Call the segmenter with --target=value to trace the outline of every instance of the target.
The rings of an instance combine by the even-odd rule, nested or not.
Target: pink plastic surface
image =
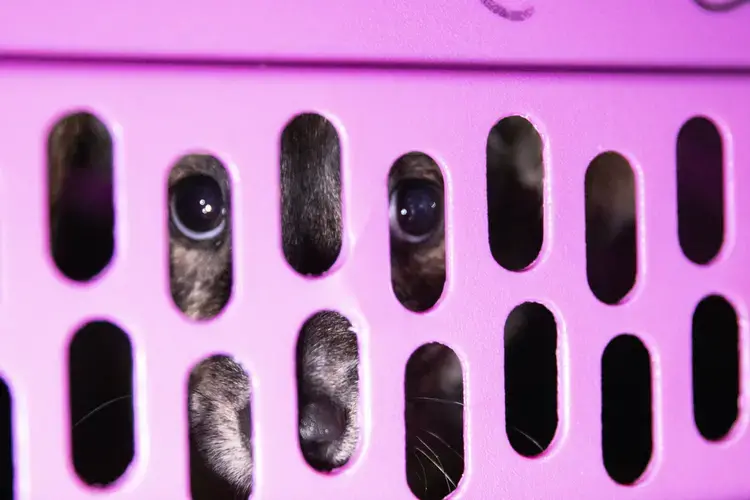
[[[191,365],[213,352],[233,353],[254,376],[255,499],[411,498],[404,478],[402,389],[405,362],[416,347],[431,340],[453,346],[465,366],[467,471],[453,498],[719,500],[750,498],[749,349],[747,300],[750,295],[750,155],[750,77],[587,75],[536,73],[338,70],[32,64],[0,62],[0,196],[6,208],[0,218],[0,374],[13,390],[17,497],[23,500],[90,498],[135,499],[188,498],[185,381]],[[457,0],[421,4],[357,2],[359,25],[329,19],[301,2],[284,2],[273,15],[289,17],[286,28],[261,20],[272,4],[258,2],[258,13],[241,21],[235,0],[216,10],[188,2],[177,11],[149,4],[78,1],[98,23],[77,29],[85,20],[57,3],[13,0],[0,17],[0,48],[9,50],[343,57],[361,56],[562,61],[568,59],[733,64],[748,64],[750,8],[709,19],[689,2],[608,2],[600,7],[611,24],[584,23],[577,36],[552,31],[544,42],[541,33],[558,22],[572,30],[584,1],[540,1],[534,33],[523,39],[519,26],[458,5]],[[82,107],[94,110],[113,132],[116,150],[117,250],[109,269],[91,286],[74,286],[60,279],[46,251],[45,132],[62,113]],[[106,493],[90,491],[77,480],[69,462],[66,353],[71,334],[88,318],[111,318],[131,336],[135,356],[136,460],[118,484]],[[168,170],[181,154],[200,148],[224,160],[232,177],[235,290],[225,313],[209,324],[191,324],[174,307],[168,289],[165,182]],[[336,123],[343,145],[346,241],[337,270],[321,280],[307,281],[288,269],[279,247],[278,188],[278,136],[289,118],[301,111],[320,111]],[[345,472],[332,478],[314,474],[301,458],[297,442],[294,367],[295,334],[308,316],[328,307],[346,314],[360,332],[364,431],[359,455]],[[393,160],[412,149],[428,153],[442,165],[447,185],[448,278],[444,300],[426,316],[409,313],[396,301],[390,288],[386,179]],[[529,116],[545,139],[547,176],[545,242],[539,263],[524,274],[505,271],[492,260],[487,242],[484,157],[487,132],[497,119],[515,112]],[[502,329],[508,312],[526,300],[541,301],[555,313],[559,326],[560,426],[548,454],[535,460],[520,457],[509,445],[504,429]],[[612,308],[598,303],[586,284],[583,179],[589,161],[604,150],[619,150],[637,170],[640,275],[629,302]],[[619,333],[637,333],[651,352],[654,380],[654,456],[641,484],[620,487],[608,477],[601,459],[600,358],[607,343]],[[681,124],[696,114],[706,114],[719,125],[725,144],[727,236],[722,252],[713,264],[700,268],[684,258],[677,240],[675,142]],[[710,292],[730,299],[741,319],[741,414],[727,441],[711,445],[698,434],[692,416],[690,329],[694,306]],[[644,34],[621,40],[626,26],[637,21]],[[357,26],[373,27],[366,37],[356,38]],[[291,25],[308,36],[290,37]],[[202,28],[195,25],[198,10],[205,17]],[[323,10],[342,3],[320,0]],[[668,33],[655,19],[670,20]],[[662,46],[647,45],[658,33]],[[595,9],[589,19],[605,20]],[[442,25],[447,38],[434,35]]]
[[[176,3],[148,0],[109,1],[95,0],[3,0],[0,10],[0,53],[24,53],[111,54],[123,56],[219,57],[229,59],[277,60],[402,61],[509,63],[701,66],[750,67],[750,2],[727,13],[707,12],[696,5],[695,0],[278,0],[183,0]],[[502,12],[498,7],[523,12],[524,21],[511,21],[493,12]],[[699,0],[709,5],[729,4],[736,0]]]
[[[747,79],[651,79],[644,77],[515,77],[511,75],[360,74],[258,70],[178,70],[4,66],[0,82],[4,139],[0,148],[0,195],[7,209],[1,223],[0,366],[15,395],[17,482],[21,499],[87,498],[69,465],[64,353],[71,333],[86,317],[111,317],[131,335],[136,361],[137,459],[110,498],[181,498],[186,492],[184,382],[190,365],[215,351],[232,352],[244,361],[255,379],[256,498],[394,498],[410,498],[404,481],[402,377],[406,358],[421,343],[438,339],[454,347],[465,365],[468,469],[457,496],[461,498],[718,500],[750,497],[748,414],[748,362],[747,299],[750,294],[750,225],[750,200],[740,189],[750,183],[750,110]],[[74,287],[59,280],[45,251],[44,131],[61,112],[84,104],[97,111],[116,136],[117,256],[102,278],[90,287]],[[197,148],[214,152],[228,164],[233,178],[236,290],[224,315],[208,325],[191,325],[175,310],[168,292],[165,223],[165,180],[169,167],[181,153]],[[365,427],[360,455],[348,472],[331,479],[311,472],[297,452],[293,345],[298,327],[314,311],[334,306],[357,324],[361,343]],[[340,130],[345,164],[346,242],[340,269],[326,278],[307,282],[288,269],[278,246],[278,136],[290,115],[312,109],[332,117]],[[393,159],[415,148],[433,155],[443,166],[447,183],[449,275],[446,296],[437,309],[423,317],[409,313],[393,297],[389,284],[388,215],[385,181]],[[548,175],[546,240],[541,261],[525,274],[505,272],[492,260],[487,245],[484,171],[486,131],[499,116],[528,112],[547,140]],[[542,300],[557,316],[560,330],[560,427],[548,456],[535,460],[523,459],[510,448],[504,431],[502,330],[506,314],[521,301]],[[587,286],[585,274],[583,175],[589,160],[602,150],[615,149],[630,157],[637,169],[641,271],[632,301],[613,308],[598,303]],[[604,472],[600,448],[600,357],[607,342],[620,332],[637,332],[651,351],[654,378],[655,432],[654,459],[643,483],[635,487],[617,486]],[[688,262],[678,246],[675,203],[675,138],[681,124],[695,113],[707,113],[721,125],[727,154],[728,238],[719,261],[703,269]],[[709,292],[719,292],[732,301],[741,318],[742,368],[741,416],[728,443],[709,444],[700,437],[692,421],[690,327],[693,306]]]

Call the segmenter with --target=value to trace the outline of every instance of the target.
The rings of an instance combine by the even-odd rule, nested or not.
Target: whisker
[[[426,496],[428,486],[427,475],[426,469],[423,464],[419,457],[415,452],[414,456],[417,460],[422,470],[424,475],[423,478],[424,493]]]
[[[452,404],[460,406],[464,406],[462,402],[456,401],[440,398],[429,397],[423,396],[413,396],[408,399],[413,400],[421,400],[440,403],[445,404]]]
[[[423,454],[433,465],[438,471],[442,472],[444,476],[447,480],[452,482],[443,468],[436,463],[425,451],[418,447],[414,449]]]
[[[73,429],[79,425],[96,413],[110,405],[120,401],[131,397],[131,395],[124,395],[107,401],[101,404],[90,411],[76,422],[73,426]]]
[[[514,430],[526,438],[538,448],[540,452],[544,452],[544,448],[534,439],[529,435],[517,427],[513,425],[509,425],[510,429]]]
[[[464,459],[463,455],[454,449],[453,447],[437,434],[425,428],[421,428],[422,431],[425,432],[439,441],[446,447],[455,454],[462,460]]]
[[[444,469],[444,468],[438,454],[427,444],[424,440],[417,436],[417,438],[433,455],[438,462],[438,464],[431,460],[436,467],[437,467],[440,472],[442,472],[446,480],[446,485],[450,490],[450,486],[453,485],[453,489],[457,488],[455,484]],[[423,454],[427,455],[423,450]]]

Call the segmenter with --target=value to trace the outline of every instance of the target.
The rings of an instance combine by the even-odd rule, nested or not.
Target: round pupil
[[[441,208],[438,202],[438,198],[434,190],[424,186],[412,185],[407,185],[398,190],[396,202],[397,217],[400,228],[407,233],[413,236],[422,236],[427,234],[433,230],[439,221]]]
[[[181,181],[174,187],[174,208],[175,214],[182,224],[192,231],[199,232],[210,231],[219,225],[224,215],[225,209],[221,188],[213,178],[203,175],[189,176]]]

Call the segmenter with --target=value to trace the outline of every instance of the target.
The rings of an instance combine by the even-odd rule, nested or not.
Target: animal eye
[[[177,182],[170,191],[170,215],[172,222],[179,232],[190,239],[198,241],[207,240],[214,238],[221,234],[226,225],[227,203],[220,185],[216,180],[207,175],[193,175],[184,178]]]
[[[392,233],[398,238],[410,243],[420,243],[428,239],[441,226],[443,217],[442,196],[438,187],[433,182],[416,179],[408,179],[400,182],[392,192],[390,202],[390,225]]]

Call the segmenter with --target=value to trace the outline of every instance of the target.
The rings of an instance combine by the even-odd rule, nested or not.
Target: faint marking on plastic
[[[535,8],[531,6],[525,9],[519,10],[513,10],[508,8],[493,0],[481,0],[481,3],[489,10],[496,15],[505,19],[512,21],[524,21],[531,17],[535,13]],[[742,2],[747,0],[738,0]],[[702,0],[695,0],[700,1]]]
[[[693,0],[698,7],[710,12],[729,12],[747,4],[750,0],[728,0],[724,1],[718,0]]]

